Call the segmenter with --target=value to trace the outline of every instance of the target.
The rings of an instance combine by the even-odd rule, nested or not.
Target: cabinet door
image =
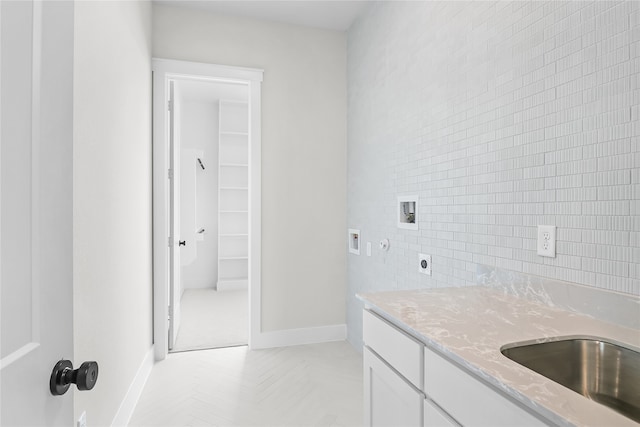
[[[433,403],[426,399],[424,401],[424,427],[459,427],[459,425],[442,412],[442,409],[436,407]]]
[[[424,396],[401,376],[391,368],[366,347],[363,352],[364,370],[364,405],[365,409],[364,420],[364,426],[415,427],[422,427],[423,419],[423,404]]]

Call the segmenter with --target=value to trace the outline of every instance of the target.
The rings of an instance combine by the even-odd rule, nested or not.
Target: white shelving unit
[[[248,127],[248,104],[244,102],[224,100],[220,100],[219,111],[219,149],[218,224],[218,273],[217,290],[247,289],[248,284],[248,144],[249,140]]]

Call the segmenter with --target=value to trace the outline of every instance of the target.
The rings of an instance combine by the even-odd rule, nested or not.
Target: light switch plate
[[[544,257],[550,257],[555,258],[556,254],[556,226],[546,225],[538,225],[537,240],[537,254]]]

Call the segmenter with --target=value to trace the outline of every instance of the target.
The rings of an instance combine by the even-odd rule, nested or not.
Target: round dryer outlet
[[[431,275],[432,269],[431,260],[431,256],[429,255],[423,254],[419,254],[419,272],[423,274],[430,275]]]

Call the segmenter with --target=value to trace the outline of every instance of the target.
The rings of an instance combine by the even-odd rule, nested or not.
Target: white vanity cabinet
[[[431,399],[450,416],[462,425],[467,426],[518,427],[545,426],[546,424],[509,399],[474,377],[447,359],[428,348],[425,348],[425,385],[424,392]]]
[[[424,348],[422,344],[376,315],[366,310],[363,315],[363,338],[365,345],[363,352],[364,376],[364,426],[390,426],[423,427],[423,407],[424,395],[421,390],[423,376],[422,372]]]
[[[415,427],[422,427],[422,408],[424,396],[383,360],[377,356],[369,349],[365,347],[363,352],[365,373],[364,378],[365,396],[365,407],[364,426],[383,426],[394,427],[398,426]]]
[[[459,424],[450,418],[450,416],[439,407],[432,401],[428,399],[424,399],[424,427],[459,427]]]
[[[435,352],[418,340],[371,311],[365,309],[363,313],[364,411],[364,426],[393,426],[448,427],[471,426],[542,426],[546,424],[510,399],[493,389],[446,358]]]

